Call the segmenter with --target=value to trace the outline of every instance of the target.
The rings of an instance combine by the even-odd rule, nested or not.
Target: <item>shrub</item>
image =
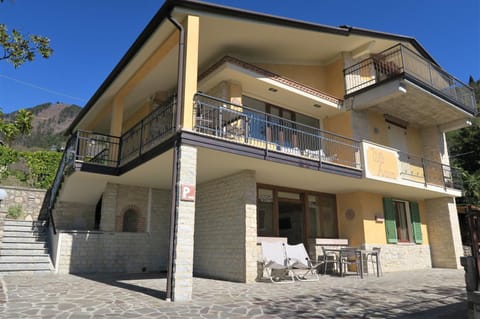
[[[20,219],[24,216],[23,215],[22,207],[18,205],[14,206],[10,206],[8,209],[6,217],[12,219]]]

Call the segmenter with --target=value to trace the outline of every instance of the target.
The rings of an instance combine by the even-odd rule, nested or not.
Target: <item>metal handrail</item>
[[[50,190],[50,196],[48,206],[48,220],[51,224],[53,229],[54,234],[57,234],[56,229],[52,210],[53,210],[54,203],[58,194],[59,189],[64,176],[65,171],[71,161],[72,163],[72,158],[68,158],[71,153],[71,149],[76,139],[73,137],[76,137],[72,135],[67,142],[64,152],[58,166],[56,175],[54,181]]]
[[[123,134],[120,138],[120,142],[121,148],[119,153],[118,162],[119,166],[124,164],[140,156],[154,147],[173,134],[174,130],[174,125],[173,121],[174,117],[174,109],[176,102],[176,97],[172,96],[171,98],[150,113]]]
[[[345,91],[347,96],[348,95],[368,87],[395,77],[405,74],[434,90],[439,95],[458,104],[462,107],[475,114],[477,111],[474,92],[472,88],[458,79],[419,55],[402,44],[398,44],[362,61],[344,69]]]
[[[412,180],[417,180],[421,179],[427,185],[436,185],[444,188],[463,189],[463,184],[460,171],[454,167],[435,161],[423,158],[419,156],[398,151],[399,156],[399,160],[401,164],[400,171],[400,175],[403,179]]]
[[[342,165],[361,170],[360,154],[360,142],[328,131],[256,110],[247,106],[236,104],[200,93],[195,95],[194,130],[200,133],[231,141],[264,149],[266,153],[274,151],[318,161],[320,167],[324,161]]]

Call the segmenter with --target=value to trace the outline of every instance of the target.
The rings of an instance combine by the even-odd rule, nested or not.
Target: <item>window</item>
[[[419,210],[418,203],[414,202],[410,202],[388,198],[383,198],[384,206],[385,224],[387,241],[388,243],[409,242],[414,242],[419,244],[423,243]]]

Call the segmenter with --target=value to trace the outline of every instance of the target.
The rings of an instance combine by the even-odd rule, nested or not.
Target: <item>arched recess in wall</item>
[[[117,220],[117,231],[128,232],[144,232],[144,219],[139,208],[134,205],[129,205],[124,209],[122,213]]]

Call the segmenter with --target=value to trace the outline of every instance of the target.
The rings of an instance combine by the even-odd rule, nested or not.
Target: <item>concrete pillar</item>
[[[351,122],[353,134],[353,138],[355,139],[362,140],[367,139],[365,140],[370,140],[370,131],[369,133],[370,126],[368,118],[368,113],[365,111],[358,111],[352,110],[351,113]]]
[[[255,171],[245,171],[243,174],[244,183],[242,184],[244,188],[243,190],[245,195],[245,268],[245,275],[244,282],[249,283],[255,282],[257,275],[257,259],[258,261],[257,252],[257,210],[256,203],[257,199]]]
[[[105,231],[115,231],[115,226],[117,206],[118,188],[119,184],[107,183],[103,195],[101,211],[100,230]]]
[[[440,162],[447,165],[450,165],[448,151],[446,142],[445,133],[441,132],[437,126],[422,129],[421,134],[423,145],[423,154],[424,158],[431,160]]]
[[[193,96],[197,93],[198,63],[199,30],[199,17],[188,15],[184,21],[184,26],[186,34],[185,39],[185,65],[184,76],[183,119],[183,128],[188,129],[193,129]]]
[[[179,186],[179,192],[176,205],[177,209],[177,226],[174,236],[174,256],[172,273],[173,279],[172,289],[173,295],[173,301],[188,301],[192,299],[193,259],[194,237],[195,211],[195,196],[188,198],[188,196],[182,196],[183,188],[190,187],[193,191],[196,186],[197,156],[197,149],[193,146],[181,145],[178,159],[179,167],[178,175]]]
[[[446,197],[433,199],[425,200],[425,204],[427,220],[429,242],[431,247],[432,263],[432,267],[451,268],[460,269],[460,257],[463,253],[458,217],[454,198]]]

